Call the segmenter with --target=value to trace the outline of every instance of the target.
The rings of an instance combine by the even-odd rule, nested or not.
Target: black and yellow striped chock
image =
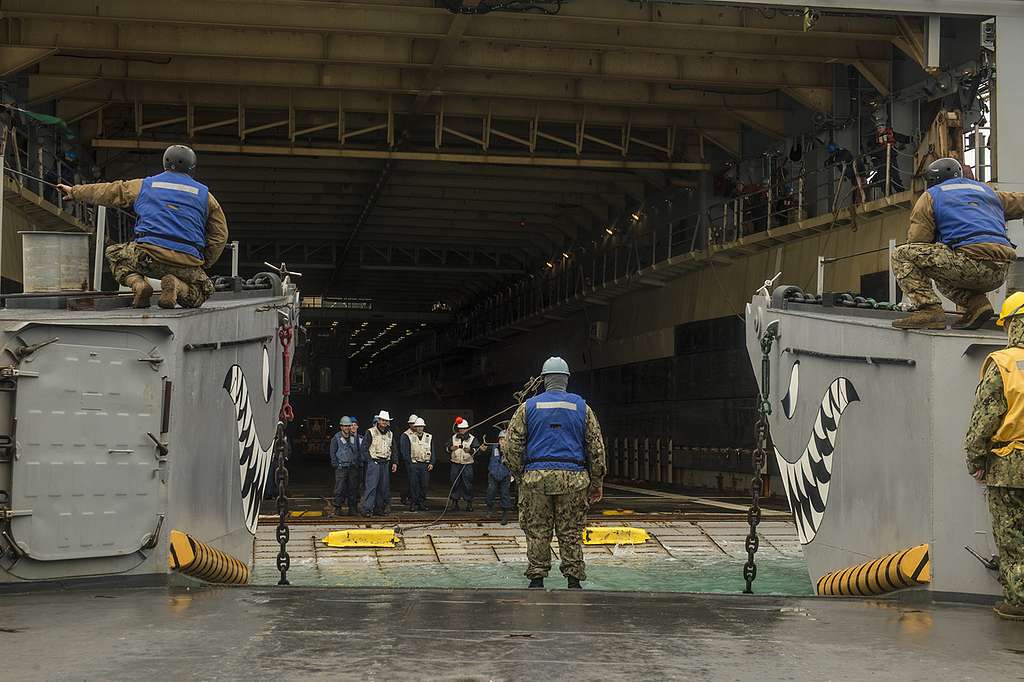
[[[229,584],[247,584],[251,573],[248,565],[234,557],[193,538],[189,535],[173,529],[170,534],[170,543],[168,559],[169,567],[192,577],[212,583]]]
[[[875,596],[898,590],[930,583],[930,571],[929,545],[923,544],[858,565],[825,574],[817,582],[816,590],[818,595],[829,596]]]

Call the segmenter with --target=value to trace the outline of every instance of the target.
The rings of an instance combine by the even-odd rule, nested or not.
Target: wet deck
[[[413,590],[278,588],[220,588],[173,593],[162,589],[55,592],[4,596],[0,655],[6,680],[131,679],[156,675],[166,679],[358,679],[362,680],[437,679],[481,680],[530,679],[861,680],[870,678],[916,680],[977,679],[998,680],[1018,677],[1024,648],[1024,626],[998,620],[987,607],[942,605],[914,606],[894,602],[832,599],[513,590]]]
[[[292,527],[288,551],[294,562],[328,565],[375,563],[383,570],[393,567],[438,564],[491,563],[526,563],[526,538],[514,522],[504,527],[493,521],[480,522],[443,523],[429,528],[403,528],[400,534],[401,540],[395,548],[328,548],[321,541],[330,531],[366,527],[393,527],[387,524],[362,524],[344,523],[340,518],[337,523],[319,523]],[[592,520],[590,526],[628,525],[643,528],[652,536],[646,544],[630,546],[630,557],[639,560],[657,557],[701,561],[733,559],[738,567],[746,556],[744,543],[748,530],[746,523],[738,521],[616,521]],[[763,521],[759,527],[761,546],[758,554],[759,560],[800,559],[801,553],[794,526],[790,521]],[[254,547],[254,568],[259,571],[273,566],[278,550],[273,525],[259,526]],[[613,546],[584,546],[585,557],[589,562],[622,557]],[[558,542],[553,540],[553,550],[558,557]]]

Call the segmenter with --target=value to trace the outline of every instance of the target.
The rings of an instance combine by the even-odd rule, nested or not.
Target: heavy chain
[[[277,568],[280,573],[280,579],[277,585],[289,585],[287,578],[287,572],[290,567],[290,557],[286,549],[290,534],[286,521],[289,511],[286,489],[288,482],[288,471],[286,466],[285,423],[282,419],[278,424],[274,449],[275,453],[275,478],[278,494],[276,499],[279,521],[276,531],[276,538],[279,544],[279,552],[277,556]]]
[[[762,354],[761,379],[758,409],[758,416],[755,422],[755,446],[753,454],[753,465],[754,471],[751,483],[751,505],[748,511],[749,532],[745,544],[747,559],[743,569],[745,584],[744,594],[752,594],[752,584],[757,574],[755,555],[759,547],[757,528],[761,520],[760,498],[763,482],[761,473],[765,465],[769,443],[769,427],[768,418],[771,413],[771,404],[769,398],[770,374],[770,353],[777,334],[776,327],[770,325],[760,338]]]

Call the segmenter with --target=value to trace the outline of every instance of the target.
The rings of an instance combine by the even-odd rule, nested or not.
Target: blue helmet
[[[353,420],[349,417],[347,416],[343,416],[340,421],[340,426],[350,426],[353,424]]]

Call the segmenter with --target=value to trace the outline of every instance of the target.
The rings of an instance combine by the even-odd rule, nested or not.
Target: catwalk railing
[[[546,316],[559,320],[558,307],[583,300],[607,287],[640,279],[644,270],[682,255],[743,244],[745,238],[830,214],[838,220],[844,212],[857,206],[905,192],[913,185],[911,174],[898,170],[900,161],[909,167],[915,158],[890,146],[884,151],[845,160],[836,159],[820,168],[796,173],[766,185],[747,186],[735,185],[736,194],[676,220],[655,221],[641,207],[624,228],[609,227],[603,241],[590,249],[551,260],[545,270],[500,289],[471,308],[456,313],[456,323],[433,338],[390,359],[385,374],[407,368],[460,347],[473,346],[521,323]]]

